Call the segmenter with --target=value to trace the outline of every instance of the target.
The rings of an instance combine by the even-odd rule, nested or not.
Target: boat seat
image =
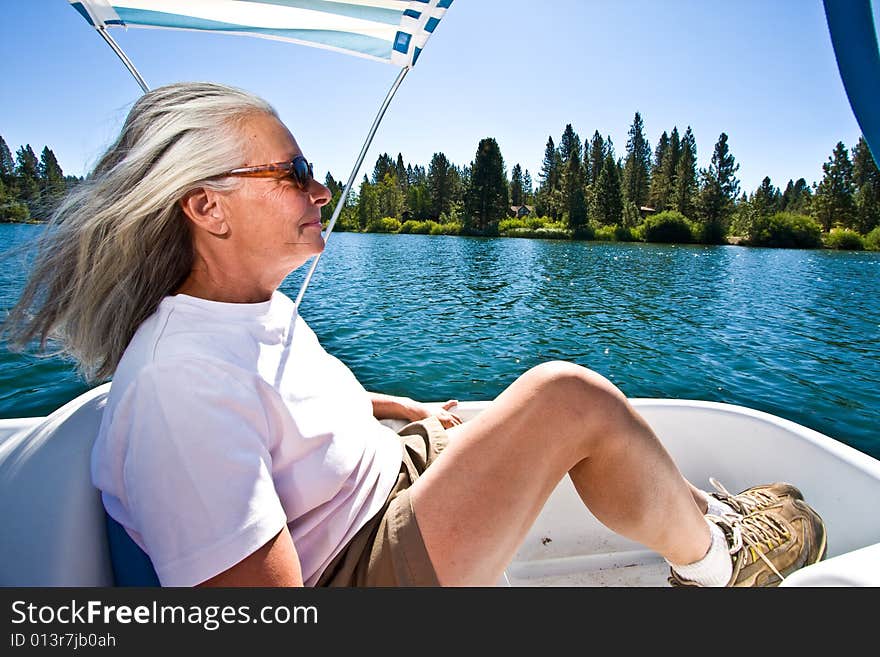
[[[90,469],[91,448],[98,432],[110,383],[94,388],[66,404],[31,428],[11,436],[0,445],[0,514],[4,524],[0,537],[0,586],[112,586],[114,582],[106,530],[105,515],[99,491],[91,484]]]
[[[131,537],[122,525],[105,512],[108,541],[114,578],[116,586],[125,587],[157,587],[161,584],[149,557],[143,550]]]
[[[110,382],[86,392],[33,425],[25,427],[0,443],[0,518],[4,519],[0,539],[0,586],[55,587],[159,586],[159,581],[149,558],[118,522],[106,513],[99,492],[91,483],[90,468],[91,450],[98,433]],[[511,586],[506,573],[498,581],[498,586]]]

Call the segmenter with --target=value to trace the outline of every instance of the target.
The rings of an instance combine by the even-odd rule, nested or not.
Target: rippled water
[[[548,359],[565,359],[590,367],[614,381],[628,396],[702,399],[740,404],[794,420],[880,458],[880,439],[876,428],[880,405],[880,254],[720,247],[616,244],[407,235],[334,234],[303,303],[302,313],[329,351],[348,364],[368,389],[426,400],[493,398],[526,369]],[[54,359],[40,361],[3,351],[0,378],[0,417],[45,414],[84,390],[67,363]],[[0,263],[0,302],[7,307],[21,285],[21,267]],[[0,244],[35,234],[32,226],[0,226]],[[304,271],[289,276],[282,290],[295,297]]]

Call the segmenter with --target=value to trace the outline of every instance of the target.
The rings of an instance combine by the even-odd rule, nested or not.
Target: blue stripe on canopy
[[[76,10],[96,28],[139,26],[208,31],[270,38],[330,49],[382,61],[410,69],[453,0],[69,0]]]
[[[85,19],[89,24],[94,26],[94,23],[88,13],[83,6],[81,2],[74,1],[70,4],[72,4],[74,9],[78,11]]]
[[[851,0],[847,2],[837,2],[825,0],[824,5],[830,33],[841,77],[854,114],[875,161],[880,165],[880,54],[870,0]]]
[[[358,34],[321,30],[276,29],[251,27],[243,30],[241,25],[188,17],[154,11],[137,10],[118,8],[117,12],[125,25],[138,25],[221,32],[240,33],[244,32],[258,36],[274,37],[305,44],[317,44],[349,51],[382,59],[386,59],[390,56],[391,44],[387,41]]]

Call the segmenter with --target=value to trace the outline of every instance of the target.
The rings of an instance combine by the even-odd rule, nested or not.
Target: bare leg
[[[702,494],[685,480],[646,422],[638,415],[620,391],[600,375],[571,363],[551,362],[529,370],[500,395],[484,412],[466,424],[449,429],[450,445],[410,490],[413,508],[439,581],[445,585],[488,585],[497,581],[559,480],[568,472],[581,498],[597,518],[614,531],[654,549],[674,563],[692,563],[706,555],[711,538],[700,507],[706,502]]]

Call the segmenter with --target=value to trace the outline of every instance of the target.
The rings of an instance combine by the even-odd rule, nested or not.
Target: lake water
[[[591,368],[608,377],[630,397],[686,398],[727,402],[762,410],[798,422],[880,458],[880,253],[755,249],[750,248],[597,243],[407,235],[343,234],[333,235],[303,302],[302,313],[328,350],[348,365],[368,389],[430,401],[450,399],[477,400],[494,398],[524,370],[549,359],[566,359]],[[87,389],[68,362],[10,353],[0,349],[0,417],[44,415]],[[17,258],[0,262],[0,305],[8,309],[23,284],[25,265]],[[0,249],[34,238],[42,227],[0,225]],[[291,275],[281,288],[294,298],[306,268]]]

